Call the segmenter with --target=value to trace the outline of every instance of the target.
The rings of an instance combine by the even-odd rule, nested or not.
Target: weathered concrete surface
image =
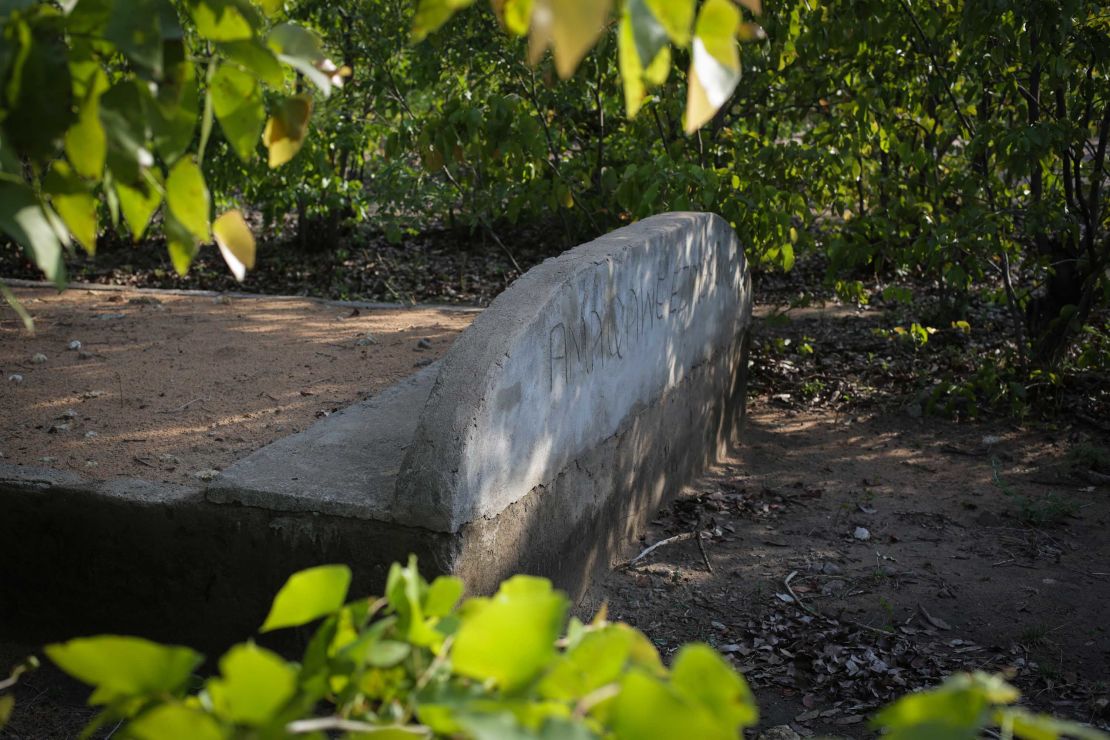
[[[496,516],[538,486],[548,486],[570,466],[626,427],[639,410],[656,404],[681,385],[702,365],[722,362],[740,342],[751,321],[750,280],[741,247],[728,224],[714,214],[676,213],[653,217],[610,234],[530,270],[481,314],[449,351],[405,461],[390,511],[396,521],[454,533],[468,523]],[[666,419],[642,452],[667,456],[694,442],[690,425],[701,419]],[[733,385],[716,377],[714,385],[690,390],[716,404],[729,398]],[[734,430],[731,421],[718,440],[725,443]],[[613,480],[614,492],[625,488],[621,480]]]
[[[751,306],[750,279],[737,238],[721,218],[706,214],[666,214],[615,232],[533,269],[507,290],[461,336],[442,363],[238,462],[205,488],[120,480],[98,483],[54,471],[0,465],[0,536],[5,555],[0,574],[0,629],[27,638],[55,639],[80,632],[132,632],[204,645],[220,645],[247,636],[260,624],[274,592],[292,570],[326,562],[348,562],[356,574],[353,593],[380,592],[389,563],[417,553],[425,573],[456,572],[474,592],[491,592],[500,580],[519,571],[549,576],[574,596],[636,536],[647,516],[735,441],[743,416]]]
[[[234,503],[276,511],[309,512],[391,522],[389,506],[406,449],[412,440],[419,418],[419,410],[424,407],[441,364],[436,362],[374,397],[341,410],[301,432],[279,440],[251,454],[222,473],[208,486],[207,499],[215,503]]]

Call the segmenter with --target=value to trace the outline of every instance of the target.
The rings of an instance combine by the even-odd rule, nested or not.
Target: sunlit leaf
[[[90,255],[95,254],[97,230],[97,214],[98,202],[92,191],[92,187],[78,176],[64,160],[56,160],[44,179],[43,188],[49,195],[54,209],[65,223],[68,230]]]
[[[346,565],[325,565],[301,571],[290,577],[275,598],[270,611],[260,631],[267,632],[283,628],[303,625],[339,610],[345,601],[351,578],[351,571]]]
[[[44,649],[47,656],[60,668],[72,677],[98,688],[90,702],[105,703],[124,697],[135,697],[175,691],[183,685],[201,661],[201,655],[186,647],[161,645],[141,638],[104,635],[48,645]]]
[[[256,726],[266,725],[289,702],[296,690],[296,670],[276,654],[251,643],[235,645],[219,661],[221,677],[208,680],[207,688],[215,714],[234,723]]]
[[[690,41],[691,30],[695,16],[695,0],[643,0],[644,3],[664,29],[672,41],[679,47],[685,47]]]
[[[161,170],[152,168],[143,179],[130,186],[120,182],[114,182],[114,188],[122,217],[130,230],[134,241],[139,242],[145,234],[151,219],[163,200]]]
[[[210,198],[203,174],[194,160],[187,157],[179,160],[170,170],[165,180],[166,202],[169,210],[182,226],[184,226],[197,242],[208,241],[210,234],[210,224],[209,220]]]
[[[190,0],[187,4],[199,34],[205,39],[221,42],[234,41],[252,38],[261,21],[257,11],[248,0]]]
[[[511,33],[517,36],[524,36],[528,31],[533,10],[533,0],[492,0],[492,6],[495,14],[502,26]]]
[[[437,30],[453,16],[456,12],[473,4],[474,0],[419,0],[413,22],[411,33],[413,42],[420,42],[431,33]]]
[[[43,207],[29,187],[0,178],[0,229],[24,248],[31,259],[47,278],[61,288],[66,284],[66,275],[63,257],[63,245],[47,217]]]
[[[729,98],[740,79],[740,61],[734,32],[740,21],[740,12],[730,0],[707,0],[698,16],[691,52],[691,62],[688,77],[688,93],[685,128],[688,133],[693,133],[710,120]]]
[[[609,13],[610,0],[534,0],[528,53],[530,62],[536,64],[547,49],[552,48],[557,72],[564,79],[572,75],[580,62],[601,34]]]
[[[236,279],[241,282],[245,278],[246,272],[254,267],[255,262],[256,244],[251,230],[238,210],[230,210],[216,219],[212,226],[213,234],[221,253]]]
[[[83,177],[98,181],[102,176],[107,154],[107,137],[100,119],[100,96],[108,85],[106,76],[99,68],[84,101],[80,104],[75,123],[65,132],[64,143],[66,154],[75,171]]]
[[[293,23],[283,23],[274,27],[267,37],[267,43],[281,61],[293,67],[303,74],[321,90],[325,96],[331,93],[332,75],[323,69],[326,61],[320,38],[310,30]]]
[[[671,682],[674,688],[681,693],[691,702],[701,706],[705,711],[716,717],[725,728],[731,728],[732,736],[737,736],[740,729],[754,725],[759,719],[754,697],[745,680],[728,665],[715,650],[704,644],[690,644],[682,648],[675,660],[671,672]]]
[[[555,655],[555,642],[562,628],[569,601],[545,579],[526,576],[516,576],[504,582],[493,597],[472,599],[464,604],[461,615],[462,619],[451,654],[454,667],[459,674],[482,680],[492,680],[502,689],[511,690],[532,679]]]
[[[243,162],[248,162],[253,158],[266,117],[261,88],[255,77],[234,66],[223,64],[217,70],[212,79],[210,87],[215,115],[232,148]]]
[[[299,151],[308,132],[308,125],[312,110],[312,98],[305,96],[296,96],[284,99],[268,120],[263,135],[263,142],[269,150],[269,167],[275,168],[290,161]]]
[[[143,714],[127,725],[127,737],[133,737],[139,740],[165,740],[169,739],[192,740],[220,740],[227,737],[218,723],[213,717],[197,709],[178,704],[162,704]]]

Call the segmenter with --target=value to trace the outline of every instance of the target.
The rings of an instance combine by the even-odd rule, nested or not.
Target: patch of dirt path
[[[322,417],[384,389],[441,356],[476,314],[432,308],[392,309],[353,308],[310,299],[256,298],[72,289],[60,293],[47,288],[15,288],[15,294],[35,319],[36,333],[29,337],[14,314],[4,305],[0,327],[0,462],[68,470],[91,478],[129,477],[191,483],[279,438],[302,430]]]
[[[712,644],[746,675],[760,701],[764,728],[788,724],[799,734],[871,736],[866,723],[878,707],[911,690],[936,684],[952,672],[977,669],[1007,672],[1036,709],[1110,728],[1110,625],[1105,612],[1110,600],[1110,489],[1099,475],[1073,463],[1076,450],[1108,445],[1107,435],[1083,426],[1043,425],[1039,430],[1004,421],[959,424],[895,410],[869,412],[790,407],[769,383],[750,403],[744,442],[731,458],[657,515],[643,541],[629,548],[629,559],[653,544],[678,536],[629,567],[618,567],[592,589],[581,609],[585,615],[607,601],[611,618],[637,625],[668,658],[684,643],[697,640]],[[702,547],[684,533],[702,532]]]

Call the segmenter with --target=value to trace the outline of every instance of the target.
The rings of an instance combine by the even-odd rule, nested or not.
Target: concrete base
[[[228,469],[207,487],[174,486],[138,480],[93,482],[55,471],[0,465],[0,541],[5,545],[0,577],[0,631],[29,642],[97,632],[133,633],[215,649],[251,635],[261,623],[274,593],[292,571],[322,563],[347,562],[356,574],[352,594],[380,593],[389,565],[415,552],[426,575],[456,572],[474,593],[491,592],[503,578],[522,572],[546,576],[577,598],[595,573],[623,554],[654,510],[735,443],[743,421],[751,303],[747,272],[730,229],[715,217],[684,213],[650,220],[538,267],[504,294],[458,341],[446,359],[378,395],[254,453]],[[601,268],[618,289],[623,269],[642,283],[657,278],[633,250],[646,246],[651,262],[673,242],[698,261],[668,257],[663,266],[675,322],[651,319],[660,334],[653,339],[629,317],[597,312],[597,341],[608,345],[608,373],[592,373],[594,359],[539,382],[565,385],[564,401],[595,394],[608,410],[607,418],[587,425],[588,435],[570,434],[579,416],[545,420],[544,414],[560,413],[558,403],[526,409],[536,424],[521,435],[554,429],[566,437],[557,450],[539,438],[519,457],[533,460],[527,478],[503,467],[473,479],[461,506],[445,488],[399,500],[407,480],[458,483],[459,469],[481,470],[490,460],[472,457],[503,431],[473,426],[487,412],[503,427],[528,389],[507,393],[496,384],[526,372],[535,352],[550,352],[548,322],[587,312],[567,301]],[[636,370],[641,381],[630,391],[619,373],[637,368],[635,338],[647,353],[665,350],[666,372]],[[528,320],[524,309],[547,274],[554,280],[546,289],[561,312],[552,319],[539,307]],[[471,407],[456,403],[469,381],[479,388]],[[586,295],[611,307],[616,288]],[[668,315],[654,287],[650,312]],[[491,477],[512,481],[488,488]],[[515,321],[512,337],[500,325]]]

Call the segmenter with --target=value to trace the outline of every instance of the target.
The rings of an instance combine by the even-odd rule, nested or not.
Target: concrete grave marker
[[[531,269],[495,300],[458,339],[443,359],[381,394],[248,455],[205,486],[193,488],[129,482],[86,484],[74,477],[0,465],[0,534],[22,561],[14,566],[57,575],[73,569],[82,583],[31,596],[3,584],[0,601],[14,595],[25,620],[52,598],[79,600],[91,589],[114,588],[119,607],[128,608],[127,583],[177,583],[175,594],[131,595],[162,626],[186,603],[205,611],[236,609],[242,619],[225,619],[228,630],[252,629],[277,586],[293,568],[322,562],[347,561],[356,571],[356,592],[379,589],[389,563],[417,552],[423,570],[458,572],[474,591],[492,591],[500,580],[518,571],[546,575],[575,595],[635,537],[648,516],[735,441],[743,415],[751,305],[750,276],[736,236],[726,222],[712,214],[674,213],[656,216],[614,232]],[[35,576],[23,574],[14,588],[31,589]],[[125,556],[141,549],[141,560]]]

